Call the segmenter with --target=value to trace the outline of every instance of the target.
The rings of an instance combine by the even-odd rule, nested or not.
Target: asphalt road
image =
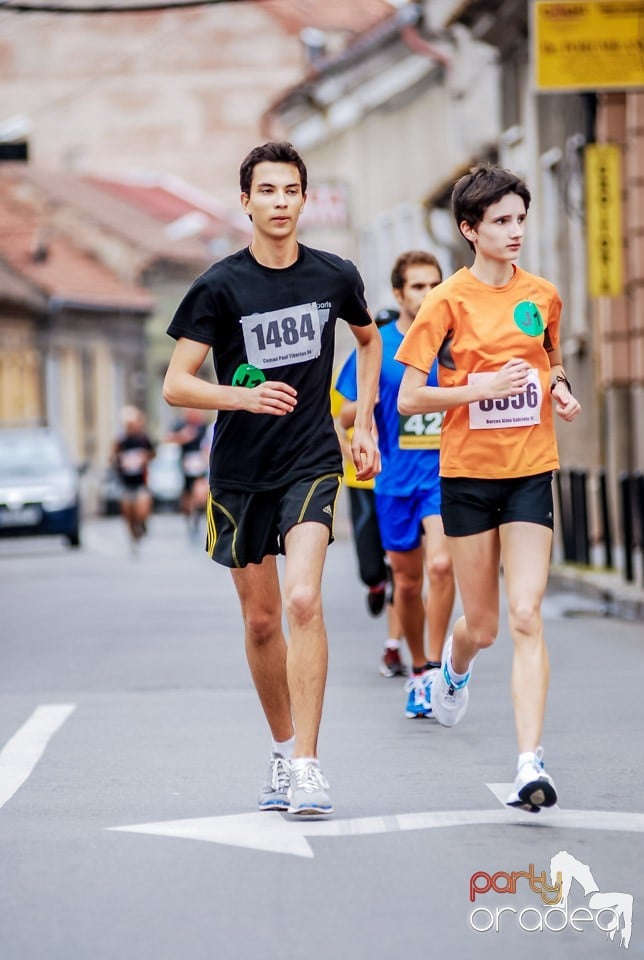
[[[340,538],[330,549],[324,586],[331,657],[320,753],[337,811],[328,823],[291,821],[285,815],[254,812],[270,744],[245,664],[239,615],[229,575],[188,539],[180,516],[156,516],[139,557],[130,556],[118,517],[87,522],[83,549],[73,552],[54,540],[0,541],[0,959],[13,960],[380,960],[428,957],[592,960],[618,955],[644,957],[644,771],[642,767],[644,640],[640,624],[606,619],[587,598],[549,594],[544,609],[553,672],[544,740],[547,765],[559,788],[561,809],[535,816],[504,810],[494,791],[514,777],[515,747],[509,688],[510,643],[505,620],[497,644],[476,662],[468,715],[458,727],[447,731],[431,720],[405,720],[403,680],[383,680],[376,671],[385,622],[368,616],[349,540]],[[538,880],[511,874],[523,872],[549,881],[551,859],[562,850],[571,879],[566,912],[547,915]],[[624,941],[628,894],[633,895],[631,940]],[[619,921],[613,940],[602,930]]]

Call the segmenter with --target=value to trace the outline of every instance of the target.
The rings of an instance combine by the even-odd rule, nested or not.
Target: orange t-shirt
[[[561,301],[555,288],[549,281],[517,268],[509,283],[501,287],[490,286],[476,279],[467,268],[462,268],[427,294],[419,311],[396,355],[396,359],[423,372],[429,371],[436,356],[439,362],[439,387],[466,386],[478,377],[491,376],[513,357],[525,359],[533,370],[526,394],[462,405],[446,411],[441,434],[440,476],[501,479],[529,476],[558,468],[559,464],[550,393],[551,374],[548,350],[558,347]]]

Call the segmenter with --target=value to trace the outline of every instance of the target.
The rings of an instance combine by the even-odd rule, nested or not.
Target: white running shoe
[[[333,813],[333,808],[329,793],[329,784],[320,769],[318,764],[308,759],[293,759],[290,764],[290,785],[288,793],[290,803],[288,809],[289,814],[312,816],[317,815],[327,815]]]
[[[471,669],[463,680],[455,684],[450,675],[449,668],[451,664],[452,636],[450,636],[445,643],[440,671],[437,672],[431,685],[431,708],[433,716],[444,726],[450,727],[456,725],[463,717],[467,709],[469,698],[469,692],[467,688],[471,675]]]
[[[528,812],[537,813],[544,807],[550,807],[557,803],[557,793],[555,785],[551,777],[545,771],[543,760],[543,748],[539,745],[532,758],[527,759],[518,770],[512,791],[506,801],[506,805],[521,809]]]
[[[259,809],[263,811],[288,811],[289,803],[287,794],[289,786],[289,762],[278,753],[272,752],[269,762],[266,778],[259,795],[258,802]]]
[[[424,679],[424,675],[416,675],[412,674],[405,684],[405,689],[408,694],[406,705],[405,714],[407,718],[422,718],[431,716],[431,708],[426,696],[427,691]]]
[[[431,668],[423,674],[423,681],[425,688],[425,697],[429,707],[429,712],[428,716],[432,716],[431,698],[432,694],[432,689],[434,681],[440,672],[440,668]]]

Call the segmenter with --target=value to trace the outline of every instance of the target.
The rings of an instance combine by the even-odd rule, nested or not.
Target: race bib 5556
[[[534,367],[529,370],[529,379],[525,392],[503,398],[482,400],[469,404],[470,429],[493,429],[530,426],[540,423],[540,412],[542,400],[542,390],[538,372]],[[468,374],[468,384],[490,380],[496,375],[493,371]]]

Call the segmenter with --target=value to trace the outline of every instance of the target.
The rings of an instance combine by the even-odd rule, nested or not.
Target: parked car
[[[0,428],[0,536],[43,535],[63,535],[72,547],[80,546],[80,471],[72,462],[60,437],[49,428]]]
[[[107,516],[117,515],[121,513],[121,508],[120,504],[122,495],[123,487],[117,472],[113,466],[106,467],[100,482],[99,494],[100,508],[100,512]]]
[[[165,442],[157,445],[155,457],[150,461],[148,468],[148,488],[152,496],[156,509],[178,510],[184,486],[184,475],[181,463],[181,448],[177,443]]]

